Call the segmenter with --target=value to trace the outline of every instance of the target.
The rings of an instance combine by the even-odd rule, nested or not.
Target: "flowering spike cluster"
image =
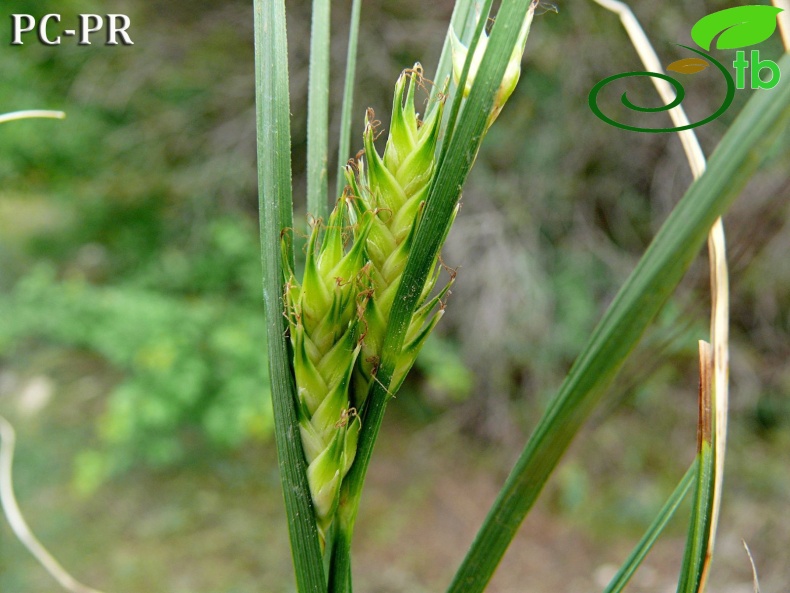
[[[443,109],[441,102],[423,122],[415,110],[415,92],[423,83],[420,64],[402,73],[396,84],[391,129],[383,156],[375,148],[378,123],[368,109],[364,134],[364,156],[345,168],[347,188],[324,225],[317,221],[308,240],[304,274],[301,284],[286,263],[285,303],[293,354],[298,399],[297,407],[302,443],[308,466],[308,480],[322,543],[332,522],[339,500],[340,486],[353,461],[361,422],[359,413],[377,369],[392,304],[410,251],[435,167],[435,155]],[[447,293],[450,284],[430,299],[441,269],[437,262],[411,321],[389,391],[394,393],[412,366],[421,347],[442,315],[441,300]]]
[[[390,131],[383,155],[375,148],[378,124],[371,109],[367,111],[364,134],[364,154],[344,168],[347,186],[325,225],[317,221],[309,238],[303,280],[299,283],[284,257],[286,281],[284,299],[293,353],[298,400],[297,412],[309,483],[322,546],[339,504],[340,487],[354,460],[366,396],[377,372],[393,303],[425,206],[425,202],[436,167],[436,152],[443,112],[443,97],[423,121],[415,109],[415,94],[424,84],[420,64],[403,72],[396,83]],[[453,280],[433,296],[441,269],[438,257],[418,300],[395,365],[388,392],[395,394],[425,342],[443,314],[443,300]]]

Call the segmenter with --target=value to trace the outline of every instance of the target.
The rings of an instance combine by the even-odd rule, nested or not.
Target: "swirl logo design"
[[[729,107],[735,96],[735,91],[746,87],[746,71],[750,69],[750,83],[752,89],[772,89],[779,81],[781,74],[775,61],[761,59],[758,50],[752,49],[748,60],[743,48],[763,42],[773,34],[777,26],[777,15],[783,10],[772,6],[754,5],[727,9],[705,16],[694,25],[691,31],[691,38],[702,50],[680,44],[680,46],[699,56],[678,60],[667,66],[667,70],[681,74],[696,74],[713,64],[723,77],[726,85],[726,94],[721,104],[713,114],[698,121],[680,127],[652,128],[634,126],[619,122],[603,113],[598,104],[598,95],[605,86],[618,79],[647,76],[665,80],[675,89],[676,97],[671,103],[657,107],[644,107],[633,103],[625,91],[620,98],[622,104],[631,111],[642,113],[653,113],[667,111],[681,104],[685,96],[685,90],[680,81],[671,76],[657,72],[639,71],[621,73],[603,79],[591,89],[588,99],[589,106],[597,117],[612,126],[631,131],[651,133],[678,132],[703,125],[721,116]],[[733,63],[735,78],[726,67],[704,50],[710,50],[715,38],[718,50],[736,49],[736,58]],[[770,78],[760,76],[766,70],[770,71]]]

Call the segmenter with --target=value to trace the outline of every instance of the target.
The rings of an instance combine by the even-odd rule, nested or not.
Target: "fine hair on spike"
[[[367,108],[367,116],[368,122],[367,124],[373,132],[373,137],[374,141],[378,139],[384,131],[381,129],[381,121],[376,119],[375,118],[375,111],[371,108]]]
[[[323,227],[324,223],[323,218],[314,216],[308,212],[307,215],[308,223],[311,228],[318,226],[319,229]]]
[[[299,230],[292,227],[284,227],[281,232],[281,241],[286,241],[291,247],[293,243],[293,235],[296,234],[302,238],[307,240],[308,236],[305,232]]]
[[[361,328],[357,339],[357,345],[361,347],[369,330],[368,321],[364,314],[368,302],[374,295],[374,291],[372,287],[366,289],[359,292],[357,296],[356,313]],[[370,268],[369,264],[366,264],[360,272],[364,271],[365,276],[369,279],[368,275]]]
[[[378,357],[372,357],[367,359],[366,358],[366,362],[372,363],[373,367],[371,372],[371,376],[372,380],[382,387],[382,388],[387,394],[389,396],[394,399],[396,397],[395,393],[391,392],[377,377],[377,373],[380,361],[379,362]]]
[[[454,268],[447,265],[443,260],[440,253],[437,257],[438,261],[442,267],[450,276],[450,281],[454,281],[457,275],[459,267],[458,266]]]
[[[377,216],[381,213],[388,213],[390,218],[394,215],[391,208],[384,207],[378,206],[373,210],[369,211],[372,215]],[[379,217],[385,223],[389,218]]]
[[[335,424],[335,428],[341,428],[345,427],[350,419],[352,419],[358,415],[355,407],[349,407],[351,408],[341,410],[340,420]]]
[[[404,73],[411,75],[412,80],[417,87],[428,95],[423,102],[427,113],[427,108],[431,101],[429,86],[434,87],[436,86],[435,82],[424,76],[424,71],[420,63],[416,63],[413,68],[407,68],[403,70]],[[439,102],[444,102],[446,98],[446,95],[438,90],[435,100]],[[417,122],[416,121],[418,128],[422,126],[423,120],[418,117]]]
[[[445,295],[444,300],[440,299],[439,302],[439,310],[441,311],[445,311],[447,307],[447,304],[449,300],[449,298],[452,294],[452,291],[448,290]]]

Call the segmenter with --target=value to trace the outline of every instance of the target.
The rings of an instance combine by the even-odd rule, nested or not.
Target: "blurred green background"
[[[68,119],[19,121],[0,126],[0,410],[18,430],[15,489],[34,532],[77,577],[108,592],[288,591],[294,588],[272,437],[258,251],[251,4],[245,1],[13,0],[0,7],[0,112],[34,108],[64,109]],[[590,2],[575,0],[535,20],[517,90],[488,137],[465,191],[462,210],[442,258],[459,272],[446,315],[408,383],[390,407],[358,525],[355,571],[360,591],[436,591],[446,584],[519,450],[597,320],[671,208],[692,180],[675,136],[627,133],[601,123],[589,110],[586,93],[605,75],[641,68],[616,18]],[[610,390],[606,402],[567,456],[492,582],[491,591],[599,590],[691,461],[696,440],[696,340],[707,338],[709,305],[706,257],[703,253]],[[751,571],[739,539],[749,541],[765,592],[787,588],[790,490],[790,374],[789,155],[787,139],[774,150],[726,219],[732,269],[731,438],[714,586],[731,593],[751,591]],[[363,4],[352,150],[360,148],[364,109],[370,105],[387,125],[394,82],[400,70],[420,60],[430,76],[438,57],[453,3],[375,0]],[[60,13],[65,27],[81,13],[122,13],[131,17],[133,46],[41,46],[31,36],[22,47],[10,46],[10,13]],[[296,220],[304,221],[305,112],[310,6],[302,0],[288,3]],[[695,20],[731,2],[641,3],[635,8],[666,64],[685,56],[680,48]],[[0,592],[27,593],[56,587],[0,521]],[[678,570],[684,526],[679,520],[635,581],[633,591],[668,591]],[[336,144],[350,2],[333,2],[331,145]],[[713,112],[720,101],[714,79],[702,79],[684,102],[693,120]],[[749,95],[743,90],[725,116],[697,130],[709,154]],[[765,44],[764,57],[781,52],[776,38]]]

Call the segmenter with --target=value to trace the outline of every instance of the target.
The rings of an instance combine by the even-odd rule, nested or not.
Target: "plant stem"
[[[349,157],[349,153],[355,77],[359,27],[361,7],[361,0],[353,0],[349,33],[343,103],[342,105],[340,135],[338,153],[337,180],[336,196],[341,196],[345,185],[345,179],[343,173],[343,169]]]
[[[333,545],[329,574],[329,593],[351,593],[352,589],[352,585],[350,559],[350,545],[351,531],[346,524],[342,523],[338,518],[336,521],[335,539]]]
[[[326,219],[328,212],[328,182],[327,177],[328,129],[329,75],[330,24],[330,0],[313,0],[311,34],[308,97],[307,158],[307,212],[315,218]]]

